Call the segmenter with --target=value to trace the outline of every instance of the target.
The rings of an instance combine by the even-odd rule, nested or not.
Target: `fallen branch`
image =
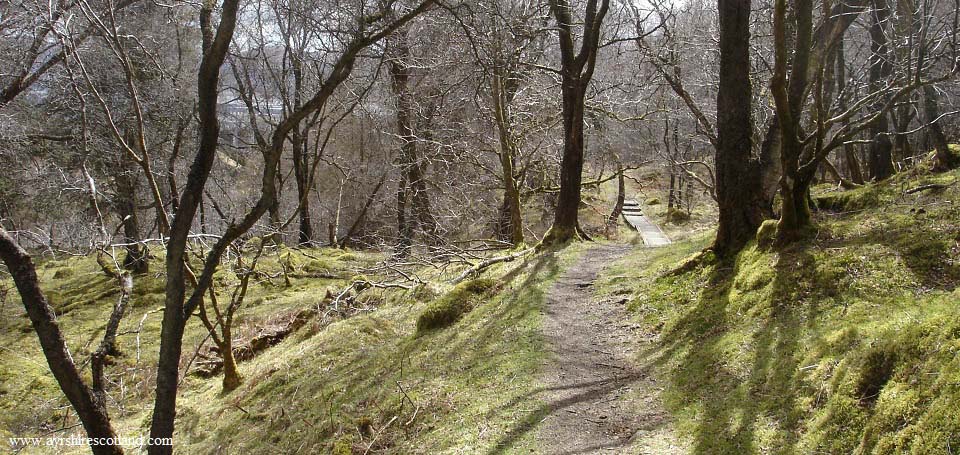
[[[472,275],[478,274],[485,269],[493,265],[504,262],[510,262],[536,250],[535,246],[531,248],[507,255],[488,259],[483,261],[472,267],[466,270],[460,275],[452,281],[453,285],[461,282]]]
[[[956,179],[955,181],[948,184],[941,184],[937,183],[922,185],[905,191],[905,194],[911,194],[923,191],[935,189],[943,189],[952,186],[957,183]]]
[[[383,431],[387,429],[393,422],[397,420],[398,416],[395,416],[389,420],[384,426],[377,431],[367,448],[364,452],[364,455],[367,455],[372,449],[377,440]]]

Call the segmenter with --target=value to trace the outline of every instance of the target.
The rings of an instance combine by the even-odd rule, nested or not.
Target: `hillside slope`
[[[657,364],[667,386],[665,397],[669,409],[679,417],[681,430],[693,440],[693,453],[889,453],[952,454],[960,449],[960,235],[960,172],[935,175],[912,171],[885,182],[845,192],[818,189],[818,230],[813,238],[779,251],[751,244],[736,260],[728,263],[709,258],[700,266],[685,272],[676,265],[710,243],[710,235],[679,243],[670,249],[642,250],[611,268],[602,282],[604,292],[630,295],[632,312],[648,331],[659,334],[658,341],[645,348],[640,361]]]
[[[441,280],[410,290],[366,290],[351,306],[345,319],[330,311],[328,292],[344,288],[355,272],[376,263],[378,255],[334,250],[283,250],[262,262],[265,277],[251,286],[236,335],[240,341],[289,322],[305,309],[323,313],[277,344],[238,366],[245,382],[236,390],[223,395],[219,377],[205,378],[190,374],[184,378],[178,405],[176,451],[180,453],[480,453],[500,448],[527,451],[535,445],[535,434],[516,433],[537,405],[538,373],[545,359],[541,329],[544,292],[559,271],[579,254],[579,246],[491,267],[481,279],[453,288]],[[68,436],[80,431],[50,373],[15,292],[10,292],[2,312],[0,336],[0,435],[6,443],[7,437]],[[119,341],[122,354],[108,370],[112,418],[120,436],[138,436],[148,432],[162,299],[162,279],[153,274],[137,278],[131,308],[121,325]],[[117,295],[116,286],[101,271],[92,257],[45,261],[40,270],[43,285],[57,310],[73,355],[82,364],[98,341]],[[189,322],[182,368],[197,369],[193,353],[207,335],[198,320]],[[279,275],[280,261],[287,265],[290,285]],[[62,453],[87,453],[87,448],[57,448]],[[50,453],[50,448],[27,448],[20,453]],[[219,280],[222,286],[230,280],[225,274]]]

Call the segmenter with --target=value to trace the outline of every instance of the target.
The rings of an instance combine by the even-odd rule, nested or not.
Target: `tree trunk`
[[[236,360],[232,348],[232,328],[229,322],[222,327],[222,343],[219,347],[221,356],[223,363],[223,369],[224,375],[222,383],[223,391],[228,392],[234,390],[242,383],[242,379],[239,373]]]
[[[104,335],[97,350],[91,354],[91,371],[92,387],[94,395],[102,398],[105,397],[106,384],[104,380],[104,369],[107,363],[107,357],[119,355],[120,353],[116,343],[116,338],[120,322],[126,312],[133,286],[133,280],[131,275],[126,273],[119,273],[114,276],[118,279],[121,290],[121,294],[109,318],[104,331]]]
[[[411,183],[413,212],[416,225],[416,229],[427,245],[437,245],[440,241],[439,224],[433,214],[429,196],[429,191],[426,184],[424,169],[422,163],[414,162],[410,169],[410,174],[408,178]]]
[[[282,186],[282,182],[281,177],[282,173],[278,171],[277,174],[277,195],[270,203],[268,209],[268,216],[270,232],[269,233],[265,240],[277,245],[281,245],[284,241],[282,232],[280,231],[280,227],[282,224],[282,219],[280,202],[281,198],[279,193]]]
[[[939,106],[936,99],[936,89],[929,85],[924,88],[923,96],[925,121],[929,123],[927,131],[928,136],[932,142],[935,150],[935,155],[933,167],[935,171],[944,171],[952,169],[960,165],[960,158],[952,154],[949,148],[947,140],[943,132],[939,119]]]
[[[365,221],[368,210],[374,201],[377,194],[385,181],[388,174],[385,172],[380,178],[377,184],[373,190],[368,196],[366,201],[359,214],[344,236],[339,241],[339,247],[344,248],[348,246],[350,241],[357,233],[361,231]]]
[[[517,153],[512,133],[511,120],[509,106],[515,94],[515,87],[500,74],[495,74],[491,81],[491,88],[494,107],[495,121],[498,131],[500,148],[499,153],[501,168],[501,177],[504,184],[503,202],[498,223],[498,236],[500,240],[509,241],[514,247],[524,242],[523,234],[522,216],[519,190],[515,175],[515,161]]]
[[[310,211],[309,187],[311,179],[309,174],[311,167],[310,156],[306,149],[307,138],[309,134],[309,129],[297,126],[293,130],[290,138],[292,147],[293,163],[298,196],[298,213],[299,217],[298,238],[298,245],[308,245],[313,238],[313,229]],[[302,105],[303,81],[302,63],[298,57],[291,58],[292,72],[294,79],[294,109],[299,109]]]
[[[874,0],[875,7],[871,19],[869,31],[871,42],[871,52],[869,74],[869,90],[874,91],[879,90],[884,81],[890,74],[891,68],[888,60],[888,55],[886,32],[883,27],[889,16],[889,11],[886,5],[886,0]],[[872,140],[869,147],[869,165],[871,178],[877,181],[886,179],[893,175],[894,171],[892,156],[892,150],[893,146],[888,136],[889,130],[886,115],[879,115],[871,125],[869,130]],[[873,106],[877,111],[881,110],[886,100],[880,100]]]
[[[125,165],[126,169],[122,169],[115,179],[116,189],[116,197],[114,205],[118,215],[121,219],[124,234],[123,241],[125,245],[126,254],[123,260],[123,267],[136,274],[148,273],[149,266],[146,247],[140,243],[140,229],[136,211],[137,177],[136,171]]]
[[[671,165],[670,170],[670,180],[668,194],[668,209],[672,209],[675,205],[674,200],[675,202],[675,180],[676,182],[675,166]]]
[[[616,203],[611,213],[608,217],[607,223],[608,235],[615,229],[618,219],[622,213],[625,200],[625,179],[622,164],[618,164],[618,191]]]
[[[871,178],[876,181],[884,180],[892,176],[894,172],[892,157],[892,153],[893,145],[886,133],[888,133],[888,125],[885,116],[879,116],[873,123],[871,130],[873,138],[869,146],[869,165]]]
[[[189,313],[185,311],[185,252],[187,239],[198,208],[203,190],[215,159],[220,127],[217,115],[217,99],[220,69],[227,53],[235,29],[238,9],[238,0],[223,0],[219,25],[214,33],[213,22],[213,4],[205,3],[200,12],[201,33],[203,42],[203,55],[198,72],[198,127],[199,145],[180,199],[180,206],[170,229],[170,238],[167,244],[165,302],[160,338],[160,348],[156,384],[156,392],[150,432],[150,436],[155,442],[172,441],[175,425],[176,405],[179,376],[179,368],[185,324]],[[173,446],[157,443],[148,446],[149,455],[172,455]]]
[[[417,225],[417,230],[426,244],[432,246],[439,245],[442,241],[440,234],[440,225],[433,213],[431,206],[427,177],[427,161],[425,156],[418,154],[418,150],[414,147],[414,154],[409,178],[413,192],[412,198],[414,215]],[[425,149],[434,143],[433,134],[433,121],[437,110],[436,99],[440,94],[434,93],[428,96],[430,100],[424,111],[423,120],[418,126]]]
[[[789,83],[787,77],[788,55],[790,50],[786,45],[785,0],[776,0],[774,10],[775,67],[771,83],[771,92],[774,98],[779,125],[782,174],[780,181],[780,190],[783,203],[777,229],[777,242],[781,244],[788,243],[800,237],[806,230],[812,221],[809,202],[809,187],[819,167],[813,151],[804,152],[805,145],[801,140],[802,129],[801,122],[807,92],[809,71],[812,57],[813,5],[812,0],[798,0],[794,2],[794,12],[796,20],[796,38],[792,56]],[[810,157],[805,163],[804,156]]]
[[[396,256],[401,257],[407,257],[412,246],[412,239],[413,235],[412,228],[412,224],[407,221],[406,214],[407,192],[407,182],[405,170],[401,168],[398,183],[396,201],[396,210],[398,237],[396,251]]]
[[[751,104],[752,94],[749,53],[750,49],[750,0],[718,0],[720,19],[720,57],[719,90],[717,99],[718,123],[718,144],[716,152],[716,187],[719,205],[719,225],[713,248],[717,256],[726,257],[736,255],[754,236],[763,219],[760,163],[751,157],[753,120]]]
[[[894,156],[897,161],[904,161],[913,156],[913,151],[909,140],[909,136],[906,133],[913,118],[912,105],[906,105],[900,107],[895,110],[897,114],[894,123],[895,130],[897,134],[894,137],[893,144]]]
[[[793,176],[784,176],[781,181],[782,209],[777,231],[777,241],[782,244],[788,243],[798,239],[812,223],[812,215],[809,200],[810,179],[802,178],[794,174]]]
[[[82,376],[74,363],[56,319],[54,311],[40,289],[35,267],[30,256],[14,241],[4,229],[0,228],[0,256],[12,276],[37,336],[50,369],[62,390],[76,412],[88,436],[94,438],[116,438],[116,433],[112,427],[107,410],[104,396],[96,393],[84,383]],[[93,445],[90,450],[95,454],[113,455],[124,453],[119,445]]]
[[[780,142],[780,131],[777,116],[773,115],[767,125],[765,136],[762,143],[759,157],[762,198],[762,211],[764,218],[771,219],[775,217],[773,206],[775,197],[779,189],[779,181],[782,174]]]
[[[845,92],[846,86],[846,69],[844,36],[842,33],[837,40],[837,44],[835,60],[836,67],[835,71],[835,75],[839,97],[838,104],[840,112],[847,110],[847,97]],[[843,153],[844,161],[848,175],[851,181],[858,185],[863,185],[865,181],[860,165],[855,148],[852,144],[845,144],[843,147]]]
[[[563,96],[564,141],[560,177],[560,188],[553,226],[542,241],[546,244],[557,244],[566,242],[577,236],[579,227],[578,213],[581,200],[581,190],[583,163],[583,119],[584,95],[581,81],[564,75],[564,81],[562,86]]]
[[[310,244],[314,237],[313,226],[310,210],[310,200],[309,196],[310,188],[307,187],[307,181],[301,182],[298,176],[298,200],[300,201],[299,216],[298,239],[298,244],[305,246]]]
[[[844,147],[844,160],[846,164],[847,171],[850,176],[851,181],[856,184],[861,185],[865,182],[858,157],[854,146],[850,144],[846,144]]]
[[[389,66],[393,91],[396,97],[396,116],[397,126],[401,143],[398,159],[400,175],[397,192],[397,220],[398,238],[396,254],[400,257],[404,257],[409,254],[413,241],[415,216],[413,221],[407,218],[407,205],[408,199],[412,199],[416,192],[416,140],[413,130],[413,109],[408,88],[410,73],[407,61],[409,57],[409,50],[405,38],[405,29],[401,31],[391,38],[389,43],[395,55]]]

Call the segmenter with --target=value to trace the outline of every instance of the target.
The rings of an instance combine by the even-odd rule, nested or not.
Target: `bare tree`
[[[393,16],[392,11],[402,6],[390,3],[371,11],[361,8],[356,23],[361,28],[345,33],[349,37],[316,92],[297,109],[283,118],[270,135],[269,149],[265,152],[260,192],[256,202],[238,222],[231,223],[208,252],[196,285],[187,299],[184,279],[186,271],[185,258],[186,240],[216,154],[219,131],[217,112],[217,98],[221,67],[225,60],[236,25],[238,1],[224,0],[219,25],[214,29],[212,22],[214,4],[208,3],[200,10],[204,53],[198,76],[198,109],[200,144],[184,189],[179,199],[179,209],[172,224],[166,259],[167,280],[165,305],[157,379],[157,391],[150,437],[158,441],[173,435],[179,377],[179,365],[185,325],[208,291],[223,254],[231,244],[252,227],[276,201],[278,164],[289,134],[306,118],[323,108],[336,89],[348,78],[361,51],[384,38],[431,6],[431,0],[424,1]],[[172,452],[172,446],[153,445],[149,449],[150,454],[167,454]]]
[[[575,48],[575,25],[572,6],[567,0],[550,0],[549,4],[556,23],[560,47],[560,66],[564,140],[560,177],[560,190],[553,225],[543,239],[544,245],[559,244],[580,236],[586,237],[579,224],[578,215],[581,199],[584,140],[584,105],[587,88],[594,71],[600,47],[599,43],[603,21],[609,9],[609,0],[587,0],[583,19],[582,34],[579,50]]]
[[[31,258],[13,239],[4,229],[0,228],[0,257],[11,273],[50,368],[61,389],[77,413],[89,438],[114,442],[110,444],[92,444],[91,449],[95,454],[114,455],[123,453],[121,447],[116,444],[116,433],[111,424],[102,385],[102,377],[94,375],[95,388],[87,386],[67,347],[53,310],[40,288],[35,268]],[[102,376],[102,369],[98,372]]]

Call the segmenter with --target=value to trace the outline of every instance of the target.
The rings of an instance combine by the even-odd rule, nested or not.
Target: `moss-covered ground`
[[[277,345],[239,365],[244,384],[228,394],[223,394],[219,377],[205,379],[188,374],[183,380],[178,406],[176,445],[178,453],[479,453],[507,450],[530,451],[535,438],[516,429],[527,425],[528,410],[537,408],[538,375],[545,358],[540,329],[544,292],[563,265],[573,260],[580,246],[493,266],[483,277],[455,287],[448,284],[449,276],[412,290],[369,289],[360,294],[361,310],[348,318],[317,318]],[[9,292],[0,317],[0,437],[34,437],[65,427],[73,428],[50,436],[67,435],[80,431],[50,373],[15,292]],[[262,277],[250,289],[239,319],[238,339],[277,319],[323,304],[326,292],[342,289],[361,271],[382,259],[379,255],[354,251],[285,249],[265,255],[261,262]],[[156,252],[151,273],[136,278],[131,307],[120,328],[121,355],[107,371],[110,382],[110,410],[119,435],[136,436],[148,433],[163,295],[162,252]],[[90,256],[41,261],[39,269],[44,288],[58,312],[74,358],[82,365],[98,341],[117,295],[116,287]],[[469,305],[442,326],[416,333],[418,317],[469,293]],[[195,317],[188,324],[182,363],[184,369],[207,333]],[[236,277],[221,271],[217,280],[225,295]],[[281,263],[286,266],[290,284],[281,276]]]
[[[709,257],[701,266],[684,273],[670,273],[686,258],[708,246],[713,236],[708,232],[665,249],[641,250],[609,270],[599,285],[603,292],[630,295],[633,315],[649,331],[660,337],[645,350],[640,361],[656,365],[665,384],[664,399],[698,454],[797,453],[879,453],[950,454],[960,452],[960,258],[960,185],[953,185],[960,173],[932,174],[916,171],[845,193],[818,187],[816,200],[844,201],[818,213],[815,236],[780,250],[758,248],[753,242],[733,261],[718,261]],[[943,186],[916,192],[908,191],[930,183]]]

